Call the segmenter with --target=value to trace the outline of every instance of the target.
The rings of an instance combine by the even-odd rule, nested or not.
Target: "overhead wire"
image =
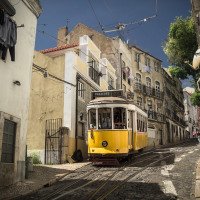
[[[102,25],[100,21],[97,16],[95,11],[90,0],[88,0],[90,6],[96,18],[96,20],[97,20],[102,32],[104,32],[103,26]]]
[[[116,18],[113,13],[110,7],[107,2],[107,0],[104,0],[104,3],[108,11],[109,11],[113,18]],[[120,38],[124,41],[125,41],[124,32],[122,36],[122,33],[118,30],[117,32]],[[105,31],[104,32],[105,34]]]

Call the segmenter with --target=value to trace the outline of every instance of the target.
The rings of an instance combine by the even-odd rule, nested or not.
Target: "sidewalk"
[[[33,172],[29,172],[29,177],[22,182],[19,182],[13,185],[8,187],[0,188],[0,199],[13,199],[14,197],[18,197],[37,190],[45,186],[46,185],[50,185],[57,181],[66,175],[77,169],[78,169],[90,163],[88,162],[83,162],[81,163],[75,163],[71,164],[67,163],[68,164],[54,165],[34,165],[33,170]]]

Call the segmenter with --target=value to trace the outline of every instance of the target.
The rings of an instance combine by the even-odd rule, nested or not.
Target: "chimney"
[[[58,30],[57,41],[57,47],[63,46],[63,45],[67,44],[67,38],[66,37],[68,33],[68,27],[63,27]]]

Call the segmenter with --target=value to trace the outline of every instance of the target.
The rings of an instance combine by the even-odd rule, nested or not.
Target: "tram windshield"
[[[98,128],[101,129],[112,129],[112,121],[111,108],[99,108],[98,111]]]
[[[127,128],[126,119],[126,109],[121,107],[117,107],[113,109],[114,123],[114,129],[125,129]]]
[[[89,117],[88,115],[89,123],[89,127],[90,129],[95,128],[96,128],[96,109],[90,109],[89,112]]]

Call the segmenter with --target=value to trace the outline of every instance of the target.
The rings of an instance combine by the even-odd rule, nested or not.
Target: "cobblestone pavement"
[[[115,192],[106,199],[127,199],[142,200],[140,199],[151,200],[177,199],[182,200],[195,200],[195,194],[194,196],[195,188],[195,173],[197,160],[199,160],[200,150],[200,145],[195,141],[189,142],[191,143],[181,145],[180,147],[166,148],[171,152],[175,153],[175,159],[173,164],[160,166],[150,168],[142,173],[140,177],[136,180],[131,181],[125,185],[119,190]]]
[[[51,184],[56,180],[67,174],[71,173],[71,172],[84,166],[88,164],[87,162],[82,162],[84,163],[65,164],[59,165],[37,165],[33,167],[33,172],[29,172],[29,174],[28,179],[27,179],[23,182],[19,182],[9,187],[0,188],[0,199],[12,199],[17,196],[25,195],[26,194],[37,190],[47,184]],[[21,198],[20,196],[19,199]]]
[[[109,187],[114,186],[120,183],[121,185],[117,189],[112,191],[109,195],[103,197],[104,199],[113,200],[132,200],[168,200],[172,199],[187,200],[195,200],[194,191],[195,193],[195,181],[196,175],[195,173],[197,161],[199,160],[200,150],[200,145],[197,141],[191,140],[190,142],[169,148],[161,149],[156,153],[160,155],[160,159],[166,152],[176,156],[171,160],[164,160],[155,165],[146,168],[142,165],[138,165],[137,167],[128,167],[120,171],[115,178],[109,180],[108,185],[103,188],[101,196],[105,194],[109,191]],[[35,192],[30,195],[17,198],[21,200],[32,199],[45,199],[51,192],[69,185],[77,181],[79,182],[79,186],[74,186],[68,194],[66,189],[58,193],[57,196],[61,194],[67,193],[59,198],[48,198],[51,199],[79,199],[77,200],[86,199],[98,199],[94,197],[90,198],[94,189],[106,181],[112,172],[116,170],[116,168],[102,168],[96,169],[95,179],[93,182],[94,177],[92,172],[93,168],[89,165],[78,170],[77,172],[67,176],[60,181],[50,187],[41,189]],[[143,169],[142,172],[125,182],[123,180],[135,172],[140,170]],[[84,185],[84,187],[80,186]]]

